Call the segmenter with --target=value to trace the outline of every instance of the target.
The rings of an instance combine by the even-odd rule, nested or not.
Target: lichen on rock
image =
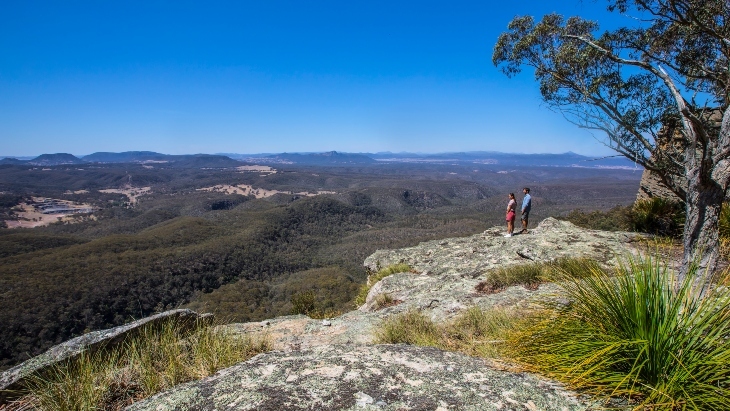
[[[555,383],[529,374],[495,370],[486,366],[483,360],[456,353],[447,352],[432,348],[400,345],[327,345],[297,352],[274,352],[260,355],[203,380],[177,387],[129,407],[128,411],[237,410],[277,411],[282,410],[539,410],[585,410],[588,406],[576,396]]]

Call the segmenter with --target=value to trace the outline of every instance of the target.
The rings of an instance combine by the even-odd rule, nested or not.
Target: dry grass
[[[505,335],[520,324],[522,320],[514,311],[502,309],[483,310],[478,307],[472,307],[462,313],[453,320],[444,324],[437,324],[419,311],[409,311],[384,320],[375,333],[375,343],[402,343],[414,345],[431,346],[446,350],[461,352],[466,354],[488,358],[500,358],[505,348]]]
[[[171,322],[163,326],[144,329],[139,335],[111,352],[100,352],[82,355],[74,361],[56,366],[50,372],[32,379],[28,386],[29,394],[19,401],[23,404],[33,404],[36,409],[49,411],[120,410],[134,402],[181,383],[206,377],[219,370],[245,360],[257,354],[272,349],[267,336],[243,336],[235,335],[221,328],[197,324],[191,335],[181,324]]]
[[[354,300],[355,309],[359,307],[365,303],[370,290],[376,283],[386,277],[396,273],[415,272],[412,267],[407,264],[401,263],[397,264],[394,264],[381,269],[374,273],[368,276],[367,282],[361,286]]]
[[[393,298],[390,294],[386,293],[382,293],[375,297],[375,309],[378,310],[400,304],[402,301]]]
[[[489,271],[486,280],[480,282],[475,288],[478,293],[483,294],[492,294],[500,292],[510,286],[521,285],[528,289],[534,290],[538,288],[540,284],[550,280],[556,271],[566,271],[578,276],[588,272],[591,267],[598,267],[598,263],[592,260],[584,258],[562,258],[550,262],[521,264],[504,267]]]

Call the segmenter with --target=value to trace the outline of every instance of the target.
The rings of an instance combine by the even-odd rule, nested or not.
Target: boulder
[[[52,347],[42,354],[32,358],[0,374],[0,406],[24,388],[24,384],[30,376],[41,374],[55,365],[65,361],[72,360],[84,352],[93,352],[101,348],[109,349],[121,343],[144,327],[157,326],[170,321],[177,321],[190,326],[185,328],[192,330],[197,321],[212,321],[212,314],[201,315],[191,310],[185,309],[177,309],[161,313],[110,329],[95,331],[88,333]]]
[[[295,352],[278,351],[260,355],[202,380],[178,386],[128,407],[127,411],[241,411],[248,410],[269,411],[292,410],[505,410],[586,410],[588,404],[556,383],[527,373],[501,371],[490,367],[482,360],[457,353],[447,352],[435,348],[401,345],[326,345]]]

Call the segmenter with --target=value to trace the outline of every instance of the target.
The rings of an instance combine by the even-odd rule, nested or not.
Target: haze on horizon
[[[128,2],[115,4],[86,1],[63,3],[44,1],[13,2],[5,4],[0,23],[0,155],[28,156],[61,152],[83,155],[101,151],[154,151],[169,154],[213,153],[346,152],[424,152],[496,151],[519,153],[561,153],[570,151],[586,155],[613,155],[590,135],[541,105],[538,87],[529,72],[510,80],[491,65],[491,52],[496,39],[515,15],[531,14],[539,17],[552,11],[598,19],[603,25],[630,24],[630,18],[607,13],[603,2],[573,0],[546,2],[531,0],[509,5],[480,2],[286,2]]]

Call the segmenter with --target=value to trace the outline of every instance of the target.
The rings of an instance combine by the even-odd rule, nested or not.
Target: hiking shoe
[[[512,237],[512,234],[510,233],[508,233],[503,236],[505,237]]]

